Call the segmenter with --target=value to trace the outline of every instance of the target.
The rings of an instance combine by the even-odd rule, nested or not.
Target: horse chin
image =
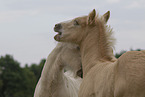
[[[61,36],[62,35],[58,34],[54,36],[54,38],[56,41],[60,41],[61,37]]]

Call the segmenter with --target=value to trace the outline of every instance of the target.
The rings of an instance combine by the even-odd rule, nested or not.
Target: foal
[[[74,44],[62,43],[58,43],[56,47],[54,49],[49,55],[47,59],[43,69],[42,72],[41,76],[35,90],[34,97],[78,97],[78,92],[80,85],[80,84],[82,80],[78,75],[81,69],[81,61],[80,52],[78,48],[79,47]],[[64,69],[69,71],[64,73]]]
[[[109,11],[102,16],[97,15],[95,10],[93,10],[89,15],[81,17],[76,18],[70,21],[64,22],[62,22],[58,24],[56,24],[54,30],[59,33],[53,38],[58,41],[69,42],[78,44],[80,48],[82,62],[83,72],[83,80],[80,87],[79,93],[79,97],[145,97],[145,51],[134,51],[128,52],[122,55],[119,59],[115,59],[115,58],[112,52],[113,47],[113,43],[114,41],[111,35],[112,35],[112,29],[107,25],[106,25],[108,20],[110,16],[110,12]]]

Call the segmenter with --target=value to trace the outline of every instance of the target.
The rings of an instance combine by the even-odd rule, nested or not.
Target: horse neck
[[[58,85],[60,81],[61,82],[62,80],[64,75],[63,72],[63,67],[60,67],[63,65],[61,65],[62,63],[61,58],[59,56],[62,49],[61,45],[60,47],[56,46],[56,47],[49,55],[46,61],[42,71],[41,78],[41,84],[42,82],[41,86],[44,87],[45,91],[46,90],[54,91],[50,89],[52,88],[53,90],[54,85]]]
[[[57,93],[61,92],[61,89],[64,89],[65,92],[70,93],[72,94],[70,95],[76,95],[72,97],[76,97],[76,96],[78,92],[79,86],[81,82],[81,78],[78,77],[77,79],[73,79],[70,77],[74,76],[74,71],[73,73],[69,73],[73,71],[67,72],[64,74],[64,69],[65,67],[61,64],[64,64],[62,60],[60,55],[63,53],[61,52],[63,49],[64,48],[55,48],[48,57],[45,64],[42,72],[40,81],[41,83],[41,87],[40,94],[44,95],[46,95],[42,97],[54,97],[54,94]],[[70,87],[66,90],[65,91],[66,87],[65,86],[66,84]],[[72,92],[69,92],[70,91]]]
[[[104,27],[103,29],[104,25],[99,24],[99,27],[97,28],[94,27],[93,29],[89,30],[89,32],[85,39],[84,39],[80,45],[81,54],[83,71],[83,75],[85,78],[85,76],[90,69],[95,65],[95,66],[98,65],[100,65],[96,63],[103,61],[109,61],[113,59],[115,59],[113,54],[112,52],[112,48],[113,47],[109,46],[108,39],[107,39],[105,30]]]

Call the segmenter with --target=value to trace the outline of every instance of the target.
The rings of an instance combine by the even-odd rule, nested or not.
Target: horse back
[[[144,97],[145,95],[145,51],[130,51],[126,53],[121,56],[118,60],[116,68],[115,85],[115,91],[114,96],[117,97]]]

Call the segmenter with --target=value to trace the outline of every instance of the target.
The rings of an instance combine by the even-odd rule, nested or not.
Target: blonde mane
[[[116,40],[113,35],[114,33],[113,32],[113,28],[111,28],[111,26],[106,25],[105,21],[104,23],[104,18],[100,17],[99,16],[98,14],[96,18],[96,24],[97,22],[99,29],[98,27],[99,33],[99,37],[98,35],[99,39],[99,44],[101,44],[97,47],[101,47],[101,53],[104,53],[101,55],[105,55],[110,59],[108,60],[112,60],[113,55],[114,57],[113,53],[113,49],[115,49],[114,45]]]

